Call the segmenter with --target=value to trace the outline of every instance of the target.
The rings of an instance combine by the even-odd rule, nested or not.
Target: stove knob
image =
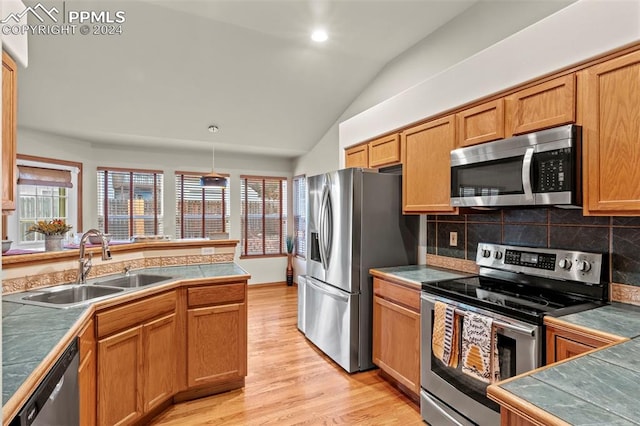
[[[572,264],[571,260],[567,259],[568,258],[564,258],[559,261],[559,266],[561,269],[568,270],[571,268]]]
[[[579,262],[578,266],[578,270],[582,271],[583,272],[588,272],[591,268],[591,266],[589,262],[585,260],[583,260]]]
[[[488,249],[482,249],[482,257],[487,258],[489,258],[491,254],[491,251]]]
[[[494,258],[499,260],[499,258],[500,260],[503,256],[502,252],[498,251],[497,251],[495,252],[494,253]]]

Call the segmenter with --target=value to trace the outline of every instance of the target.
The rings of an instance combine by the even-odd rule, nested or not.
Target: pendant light
[[[227,183],[226,177],[221,175],[214,172],[215,162],[215,145],[212,148],[212,169],[211,173],[206,174],[201,177],[200,181],[201,187],[226,187]],[[218,126],[212,125],[208,127],[210,132],[215,133],[218,131]]]

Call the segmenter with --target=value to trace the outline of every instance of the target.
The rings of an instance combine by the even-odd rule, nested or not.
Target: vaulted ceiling
[[[88,1],[41,1],[67,10],[124,11],[126,16],[121,35],[35,35],[29,37],[29,67],[19,72],[19,122],[21,126],[98,143],[202,150],[215,144],[216,150],[293,157],[308,152],[353,100],[371,81],[386,63],[472,5],[477,0],[380,0],[376,1],[354,0],[313,1],[299,0],[190,0]],[[329,34],[329,40],[321,45],[310,40],[311,30],[324,27]],[[210,124],[219,125],[220,131],[214,134],[207,131]],[[35,5],[38,1],[26,0],[26,4]]]

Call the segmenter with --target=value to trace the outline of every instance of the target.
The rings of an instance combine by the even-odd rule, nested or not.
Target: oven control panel
[[[576,281],[595,284],[601,283],[602,254],[556,249],[531,248],[527,247],[511,246],[497,244],[479,243],[476,260],[477,265],[501,270],[524,273],[551,278]]]

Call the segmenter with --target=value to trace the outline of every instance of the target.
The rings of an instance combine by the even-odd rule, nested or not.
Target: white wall
[[[640,39],[640,1],[636,0],[581,0],[451,67],[341,123],[339,127],[340,149],[388,131],[398,128],[427,117],[557,70]]]
[[[295,168],[295,174],[316,174],[343,167],[344,158],[336,128],[339,123],[380,103],[422,82],[520,30],[571,4],[575,0],[559,1],[498,1],[490,0],[477,3],[387,64],[383,69],[345,110],[311,152],[299,158]]]
[[[18,128],[18,154],[24,154],[83,162],[83,226],[85,230],[97,226],[97,166],[164,170],[164,234],[175,236],[175,171],[209,172],[212,167],[212,152],[194,153],[177,149],[143,149],[120,145],[93,145],[88,142],[50,134],[23,128]],[[242,154],[233,154],[215,151],[215,169],[218,173],[230,173],[230,223],[229,238],[240,239],[240,175],[277,176],[291,179],[292,161],[283,158]],[[253,275],[249,283],[261,283],[280,282],[285,281],[286,257],[251,259],[239,259],[240,247],[236,251],[236,263]],[[288,204],[290,210],[292,203],[290,198]],[[289,220],[290,230],[293,221]]]

